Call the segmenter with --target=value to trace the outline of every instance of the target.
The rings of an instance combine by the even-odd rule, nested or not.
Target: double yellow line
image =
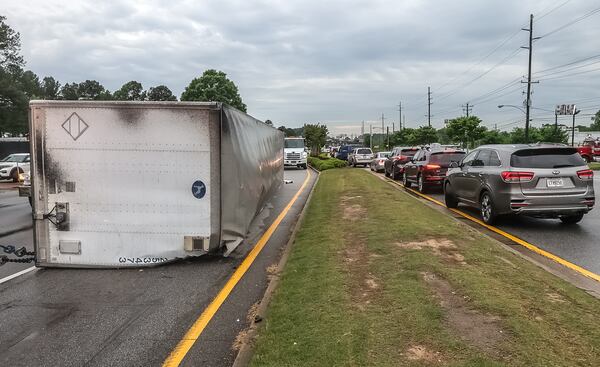
[[[494,226],[486,224],[486,223],[476,218],[457,209],[451,208],[447,208],[445,204],[427,195],[421,193],[411,188],[405,187],[401,184],[394,181],[388,181],[405,188],[407,190],[429,201],[446,208],[459,215],[472,221],[528,249],[538,254],[554,261],[585,276],[600,282],[600,275],[599,275],[566,260],[542,249],[528,242],[517,237]]]
[[[213,300],[192,325],[174,349],[163,363],[163,367],[174,367],[180,364],[206,327],[237,284],[245,274],[292,207],[308,184],[311,176],[310,170],[307,170],[307,175],[303,183],[294,196],[261,237],[256,244],[229,279]]]

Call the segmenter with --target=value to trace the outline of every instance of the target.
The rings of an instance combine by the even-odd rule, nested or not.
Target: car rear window
[[[367,148],[363,149],[359,149],[357,150],[357,154],[372,154],[371,150]]]
[[[405,150],[401,150],[401,155],[406,156],[413,157],[418,151],[418,149],[403,149]]]
[[[435,152],[430,155],[429,163],[432,163],[447,167],[451,162],[460,162],[465,155],[465,152]]]
[[[517,151],[511,155],[511,166],[519,168],[551,168],[574,167],[585,165],[585,162],[575,148],[543,148],[541,149],[526,149]]]

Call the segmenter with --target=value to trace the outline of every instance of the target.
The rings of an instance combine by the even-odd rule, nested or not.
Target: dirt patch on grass
[[[547,293],[546,296],[550,302],[555,303],[567,303],[567,301],[564,297],[557,293],[551,292],[549,293]]]
[[[418,242],[405,242],[397,243],[398,246],[404,249],[409,249],[418,250],[427,249],[431,250],[433,254],[449,262],[463,265],[467,265],[464,256],[458,252],[457,246],[450,240],[441,238],[443,239],[430,239]]]
[[[355,200],[361,198],[361,196],[343,196],[340,200],[340,205],[342,209],[344,219],[352,221],[357,220],[364,216],[366,213],[366,209],[362,206],[360,204],[352,203]]]
[[[441,363],[442,361],[441,354],[438,352],[434,352],[429,350],[423,346],[419,345],[415,345],[410,347],[409,347],[405,353],[406,359],[413,361],[423,361],[431,363],[435,363],[436,362]]]
[[[500,326],[501,318],[497,316],[483,313],[477,310],[470,308],[468,304],[468,298],[458,294],[447,281],[430,273],[423,273],[423,278],[425,281],[434,292],[444,310],[448,327],[455,332],[458,337],[469,344],[493,356],[497,357],[501,356],[501,352],[498,347],[501,342],[505,339],[507,335]]]
[[[361,311],[365,310],[366,306],[370,304],[379,291],[381,287],[379,279],[369,271],[369,267],[372,260],[366,247],[364,240],[355,238],[351,241],[348,241],[346,247],[340,252],[342,260],[349,279],[349,287],[352,303],[355,307]]]

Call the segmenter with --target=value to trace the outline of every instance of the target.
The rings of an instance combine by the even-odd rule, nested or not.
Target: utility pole
[[[402,104],[400,100],[398,107],[399,115],[399,130],[402,130]]]
[[[381,124],[381,129],[382,139],[381,143],[382,147],[384,145],[384,141],[383,134],[385,133],[384,122],[385,118],[383,113],[382,112],[381,120],[382,126]]]
[[[539,37],[533,37],[533,14],[530,14],[530,22],[529,29],[523,28],[521,29],[529,32],[529,47],[521,47],[529,50],[528,60],[528,73],[527,82],[521,82],[523,83],[527,83],[527,95],[525,104],[526,104],[525,138],[526,143],[530,142],[529,141],[529,132],[530,118],[531,96],[531,84],[535,82],[531,82],[532,68],[532,50],[533,40],[539,39]]]
[[[462,106],[464,112],[466,112],[466,117],[469,117],[470,111],[471,111],[473,107],[474,106],[469,104],[471,103],[467,102],[466,105],[461,105],[461,108]]]
[[[402,125],[401,123],[402,128],[406,128],[406,119],[404,114],[403,116]]]
[[[364,127],[365,123],[363,119],[361,126],[362,143],[364,147],[365,136]]]
[[[427,115],[428,119],[428,124],[430,128],[431,126],[431,94],[430,87],[428,87],[428,113]]]
[[[372,151],[373,145],[373,139],[372,128],[372,124],[370,124],[370,147]]]
[[[387,148],[389,148],[389,138],[390,140],[389,131],[389,125],[386,129],[387,141]]]

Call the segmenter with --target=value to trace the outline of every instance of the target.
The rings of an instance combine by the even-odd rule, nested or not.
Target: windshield
[[[364,149],[357,149],[357,154],[372,154],[372,153],[371,149],[367,148],[362,148]]]
[[[403,149],[405,150],[401,150],[401,155],[404,156],[412,157],[417,153],[418,149]]]
[[[284,143],[284,147],[287,148],[304,148],[304,139],[285,139]]]
[[[512,154],[511,159],[511,166],[521,168],[540,168],[545,169],[584,166],[585,162],[579,154],[576,149],[568,148],[545,148],[541,149],[527,149],[518,151]]]
[[[465,152],[439,152],[435,153],[432,153],[428,162],[432,163],[437,164],[444,167],[448,167],[451,162],[459,162],[465,156]]]
[[[17,155],[13,154],[6,157],[1,161],[4,162],[13,162],[22,163],[26,161],[27,155]]]
[[[386,158],[391,156],[391,152],[381,152],[377,154],[380,156],[378,157],[382,158]]]

